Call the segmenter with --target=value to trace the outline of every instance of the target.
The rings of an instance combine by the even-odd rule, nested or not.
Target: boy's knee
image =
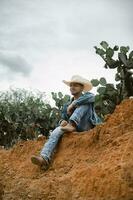
[[[85,114],[86,116],[86,112],[87,113],[89,109],[89,105],[82,105],[78,107],[74,110],[74,111],[69,120],[70,121],[71,120],[76,121],[74,120],[79,121]]]

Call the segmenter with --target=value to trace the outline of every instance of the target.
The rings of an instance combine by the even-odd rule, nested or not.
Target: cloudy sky
[[[7,89],[11,86],[25,88],[39,89],[41,91],[51,92],[52,91],[61,91],[65,93],[69,93],[69,89],[62,83],[62,79],[69,80],[73,74],[78,74],[90,79],[95,78],[106,77],[109,82],[113,82],[114,78],[114,74],[112,70],[107,70],[103,68],[103,62],[99,56],[95,54],[94,46],[97,46],[103,40],[107,41],[112,46],[116,44],[121,45],[128,45],[133,49],[133,27],[132,23],[133,19],[133,11],[132,13],[133,4],[132,0],[85,0],[14,0],[0,0],[0,81],[0,90]]]

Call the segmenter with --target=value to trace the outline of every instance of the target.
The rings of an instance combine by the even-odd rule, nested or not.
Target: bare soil
[[[45,141],[45,137],[37,141],[27,141],[19,143],[9,150],[0,149],[0,200],[57,200],[133,200],[133,124],[133,99],[125,100],[117,107],[112,115],[108,115],[104,123],[87,132],[66,134],[62,138],[56,152],[52,163],[50,167],[47,171],[43,171],[39,167],[32,164],[30,159],[31,155],[38,155]]]

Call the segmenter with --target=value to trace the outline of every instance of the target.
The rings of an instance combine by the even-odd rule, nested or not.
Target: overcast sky
[[[113,82],[114,78],[114,74],[112,70],[107,70],[103,68],[104,63],[100,57],[95,54],[94,46],[97,46],[103,40],[107,41],[112,46],[116,44],[121,45],[128,45],[133,49],[133,11],[132,13],[133,4],[133,0],[81,0],[12,0],[0,0],[0,80],[0,90],[6,89],[10,86],[25,88],[39,89],[39,90],[48,92],[55,91],[61,91],[65,93],[69,93],[69,88],[62,83],[62,79],[69,80],[74,73],[81,75],[88,79],[99,78],[103,76],[106,77],[109,82]]]

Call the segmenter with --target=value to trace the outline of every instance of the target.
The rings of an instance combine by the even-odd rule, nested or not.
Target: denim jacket
[[[71,103],[73,104],[75,108],[81,105],[89,104],[91,108],[89,111],[90,113],[90,122],[95,126],[97,124],[101,123],[101,120],[97,115],[94,108],[95,96],[95,95],[89,92],[87,92],[83,94],[77,99],[75,101],[74,98],[70,98],[72,99],[67,103],[65,104],[63,108],[60,123],[63,119],[64,120],[68,121],[70,116],[67,113],[67,108]]]

